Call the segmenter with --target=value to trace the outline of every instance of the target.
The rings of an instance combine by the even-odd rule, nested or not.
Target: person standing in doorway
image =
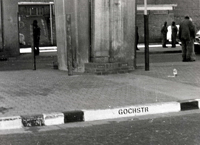
[[[40,28],[37,23],[37,20],[34,20],[33,23],[33,31],[34,43],[35,55],[39,55],[39,48],[40,34]]]
[[[167,31],[168,33],[167,26],[167,22],[165,21],[163,26],[162,27],[161,31],[162,37],[162,46],[163,48],[167,48],[166,44],[167,42]]]
[[[172,48],[175,48],[176,46],[176,42],[178,29],[174,21],[173,20],[171,28],[172,32],[171,40],[172,42]]]
[[[179,30],[179,38],[181,42],[182,46],[182,58],[183,58],[182,60],[183,62],[188,61],[195,61],[195,58],[192,57],[193,51],[193,47],[194,43],[193,42],[195,38],[195,29],[194,25],[190,19],[189,16],[185,16],[184,20],[181,22]]]

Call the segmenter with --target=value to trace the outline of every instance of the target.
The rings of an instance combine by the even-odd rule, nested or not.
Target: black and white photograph
[[[200,0],[0,0],[0,145],[200,145]]]

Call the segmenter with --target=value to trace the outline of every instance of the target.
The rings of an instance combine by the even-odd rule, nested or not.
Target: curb
[[[150,51],[149,54],[159,54],[172,53],[182,53],[182,50],[170,50],[168,51]],[[137,51],[137,53],[141,54],[142,52],[142,54],[146,52],[141,51]]]
[[[200,109],[200,99],[194,99],[190,100],[186,100],[174,102],[159,103],[149,104],[130,106],[101,110],[81,110],[65,112],[58,112],[46,114],[28,115],[19,116],[5,117],[0,118],[0,130],[13,129],[17,129],[25,127],[44,126],[59,125],[68,123],[73,122],[79,122],[94,121],[107,119],[111,119],[129,117],[135,117],[139,116],[156,114],[167,113],[177,112],[195,109]]]

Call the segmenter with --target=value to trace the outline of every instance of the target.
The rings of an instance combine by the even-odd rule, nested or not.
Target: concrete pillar
[[[4,47],[3,42],[3,21],[2,8],[2,0],[0,0],[0,52],[4,51],[3,50],[3,45]]]
[[[4,51],[6,51],[9,56],[18,56],[19,54],[19,42],[18,25],[18,1],[16,0],[2,0],[2,19],[3,37]]]
[[[110,41],[110,0],[92,0],[92,35],[93,33],[92,40],[92,61],[95,62],[108,62],[109,60]]]
[[[60,70],[67,70],[67,53],[66,49],[67,51],[66,32],[66,17],[65,6],[66,8],[65,4],[65,0],[55,0],[55,7],[56,23],[57,45],[57,50],[58,62],[59,66],[58,66]]]
[[[134,69],[135,53],[135,27],[136,5],[136,0],[55,0],[56,23],[57,37],[58,57],[59,69],[63,70],[67,70],[67,48],[67,39],[68,37],[66,25],[66,15],[71,14],[71,36],[73,63],[73,67],[78,71],[84,71],[84,64],[88,62],[89,58],[92,57],[92,62],[103,63],[109,63],[120,62],[124,63],[133,70]],[[90,51],[90,41],[92,43],[92,47]],[[90,29],[90,18],[92,23]],[[92,6],[90,9],[90,1]],[[92,33],[89,33],[91,29]]]
[[[135,42],[135,34],[136,28],[135,30],[136,24],[136,0],[122,0],[122,3],[123,1],[125,6],[124,11],[124,17],[125,15],[124,22],[124,37],[122,53],[123,53],[125,57],[122,57],[122,60],[127,62],[130,64],[128,65],[133,65],[136,60],[135,55]]]
[[[93,39],[92,43],[93,55],[93,62],[122,62],[120,61],[131,62],[131,66],[135,60],[135,50],[134,52],[135,46],[135,30],[136,8],[136,1],[134,0],[99,0],[97,1],[93,0],[93,31]]]
[[[66,15],[70,14],[71,16],[71,40],[72,46],[71,44],[72,50],[73,64],[72,64],[75,70],[75,71],[79,71],[83,72],[84,70],[84,63],[88,63],[89,53],[89,46],[90,48],[89,39],[89,1],[87,0],[56,0],[54,1],[55,5],[56,23],[57,43],[58,53],[58,57],[59,69],[62,70],[67,70],[67,40],[66,19]]]

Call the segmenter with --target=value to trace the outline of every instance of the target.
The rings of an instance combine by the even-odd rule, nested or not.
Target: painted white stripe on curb
[[[181,110],[180,107],[180,103],[178,102],[171,102],[167,103],[160,103],[152,104],[140,105],[123,107],[119,108],[102,110],[83,110],[84,112],[84,120],[87,121],[101,120],[106,119],[110,119],[126,117],[131,117],[145,115],[156,114],[161,113],[178,112]]]
[[[6,117],[0,118],[0,130],[11,129],[18,129],[23,127],[22,120],[20,116],[14,116],[12,117]]]
[[[64,114],[62,113],[52,113],[48,114],[43,114],[44,116],[44,124],[47,126],[51,125],[55,125],[64,124]]]

